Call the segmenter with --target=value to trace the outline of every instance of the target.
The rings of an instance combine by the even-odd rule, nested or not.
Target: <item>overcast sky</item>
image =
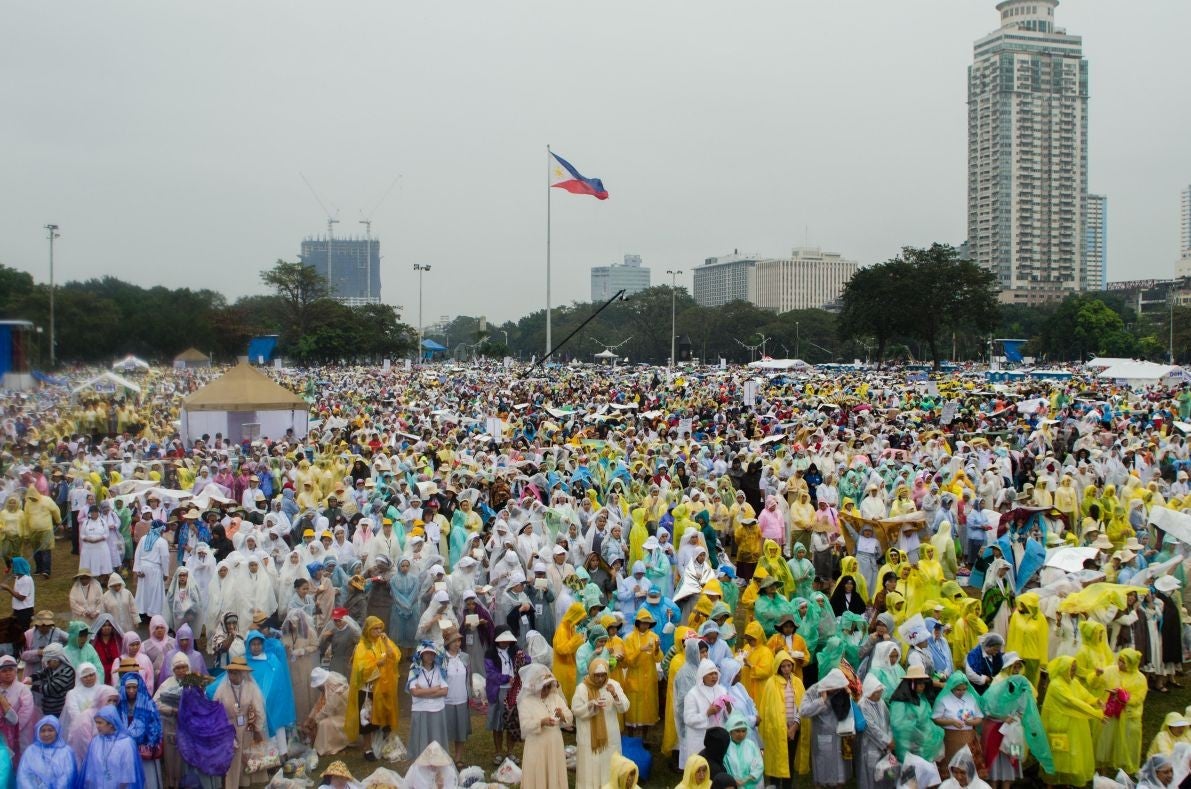
[[[734,3],[683,0],[372,2],[276,1],[175,3],[112,0],[100,3],[9,2],[0,34],[0,262],[48,279],[44,223],[61,224],[56,267],[58,281],[110,274],[146,285],[213,287],[232,297],[262,291],[257,273],[278,258],[295,259],[302,237],[325,231],[326,218],[299,173],[339,212],[338,233],[363,233],[358,220],[375,206],[398,173],[401,181],[371,218],[381,242],[383,297],[416,321],[415,263],[427,264],[426,321],[463,313],[504,320],[543,306],[547,143],[612,193],[607,201],[554,191],[554,304],[589,298],[589,268],[639,252],[660,284],[668,267],[685,270],[734,249],[777,256],[807,242],[869,264],[891,257],[903,244],[960,243],[966,236],[966,75],[974,41],[999,27],[994,0],[781,0]],[[1063,0],[1056,22],[1083,38],[1090,69],[1090,189],[1109,196],[1109,279],[1171,276],[1178,253],[1178,192],[1191,181],[1191,121],[1185,39],[1191,20],[1188,0]]]

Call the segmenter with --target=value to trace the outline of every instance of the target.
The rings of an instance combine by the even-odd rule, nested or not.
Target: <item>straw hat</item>
[[[226,667],[226,671],[240,671],[249,672],[251,669],[243,655],[232,659],[228,666]]]
[[[344,762],[340,760],[336,760],[331,763],[324,771],[321,776],[322,778],[335,777],[343,778],[352,781],[356,780],[347,767]]]
[[[37,612],[31,621],[31,624],[35,626],[44,625],[51,626],[55,624],[55,621],[53,612],[49,610],[43,610],[38,612]]]
[[[924,669],[921,665],[916,664],[908,668],[904,676],[904,679],[911,680],[927,680],[929,678]]]
[[[72,576],[77,579],[83,577],[91,578],[93,575],[89,568],[83,567],[79,567],[78,571]]]
[[[140,665],[135,658],[125,657],[120,660],[117,670],[119,674],[136,673],[140,671]]]

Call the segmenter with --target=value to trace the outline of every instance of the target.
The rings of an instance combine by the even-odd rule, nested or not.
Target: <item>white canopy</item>
[[[1104,369],[1098,374],[1098,378],[1123,381],[1132,386],[1146,386],[1165,381],[1182,381],[1187,380],[1187,374],[1181,367],[1136,360],[1125,360]]]
[[[598,353],[594,354],[594,357],[600,359],[615,359],[619,358],[617,354],[610,350],[606,349]]]
[[[749,363],[747,367],[755,369],[774,370],[809,369],[810,365],[804,361],[799,359],[790,359],[763,359]]]
[[[145,361],[131,354],[113,364],[111,368],[115,370],[136,371],[144,371],[149,369],[150,365]]]
[[[101,374],[84,382],[71,390],[72,395],[76,395],[82,391],[90,389],[99,392],[115,393],[119,388],[136,393],[141,393],[141,387],[135,383],[121,376],[109,371]]]
[[[1119,357],[1096,357],[1086,363],[1086,367],[1098,369],[1104,369],[1119,364],[1134,361],[1130,359]]]

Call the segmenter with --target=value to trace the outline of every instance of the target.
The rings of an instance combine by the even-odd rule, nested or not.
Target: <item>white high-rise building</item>
[[[591,284],[591,301],[597,302],[606,300],[623,288],[628,296],[649,288],[651,283],[651,270],[643,266],[641,255],[625,254],[623,263],[614,263],[608,266],[599,266],[590,268]]]
[[[724,305],[734,301],[753,301],[752,283],[754,270],[759,261],[765,259],[755,255],[742,255],[735,251],[730,255],[707,258],[702,265],[693,268],[693,298],[698,305],[705,307],[715,307]]]
[[[1180,278],[1191,277],[1191,185],[1181,191],[1180,216],[1180,258],[1176,265],[1176,276]]]
[[[1005,302],[1037,303],[1100,285],[1091,278],[1084,249],[1087,202],[1088,65],[1082,54],[1082,39],[1055,26],[1055,12],[1060,0],[1004,0],[995,6],[1001,15],[1001,28],[975,43],[973,64],[969,69],[969,134],[968,237],[973,259],[995,273]]]
[[[781,313],[798,309],[821,309],[838,299],[844,287],[860,266],[857,262],[845,259],[839,254],[824,252],[817,248],[794,248],[789,259],[763,259],[757,263],[754,274],[753,301],[758,307]]]
[[[1087,216],[1085,228],[1085,248],[1087,279],[1087,290],[1104,290],[1107,285],[1107,249],[1108,211],[1107,196],[1101,195],[1089,194],[1087,200]]]

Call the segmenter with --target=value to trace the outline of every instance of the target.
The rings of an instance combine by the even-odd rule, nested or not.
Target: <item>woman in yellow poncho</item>
[[[955,665],[963,666],[969,653],[979,642],[979,638],[988,632],[988,628],[981,616],[981,601],[974,598],[967,598],[960,603],[960,614],[953,624],[953,629],[948,638]]]
[[[766,681],[760,701],[757,705],[760,720],[759,733],[763,745],[764,771],[768,783],[788,782],[795,774],[806,774],[809,770],[811,737],[809,718],[801,726],[788,724],[787,709],[800,709],[805,690],[794,660],[789,653],[782,651],[774,658],[779,670]],[[794,765],[790,763],[791,748],[797,748],[794,752]]]
[[[1074,486],[1074,479],[1068,474],[1064,474],[1054,494],[1054,507],[1067,516],[1066,525],[1068,529],[1074,529],[1078,526],[1079,504],[1077,492]]]
[[[632,525],[629,531],[629,560],[627,566],[632,567],[634,563],[644,559],[644,544],[649,537],[648,530],[646,524],[648,512],[644,507],[637,507],[631,512]]]
[[[937,532],[930,542],[934,552],[934,559],[939,563],[944,580],[953,580],[956,576],[958,569],[958,565],[955,548],[955,541],[956,537],[954,526],[950,521],[944,520],[940,524]]]
[[[1103,701],[1108,691],[1118,687],[1117,660],[1107,642],[1106,626],[1098,622],[1086,620],[1079,624],[1081,643],[1074,657],[1077,672],[1076,677],[1096,699]]]
[[[902,484],[897,487],[895,493],[895,497],[890,507],[890,513],[889,517],[896,517],[914,512],[916,507],[910,495],[910,490],[908,486]]]
[[[1166,714],[1161,729],[1155,736],[1146,753],[1146,758],[1159,754],[1169,756],[1173,753],[1174,748],[1178,743],[1188,742],[1188,721],[1181,712],[1173,711]]]
[[[1095,759],[1091,723],[1103,720],[1103,713],[1098,705],[1098,700],[1075,679],[1076,667],[1074,657],[1059,656],[1048,663],[1049,686],[1041,709],[1042,722],[1052,751],[1055,773],[1047,776],[1047,782],[1083,786],[1090,782],[1095,772]]]
[[[925,603],[940,596],[941,585],[945,581],[941,564],[936,560],[934,547],[928,543],[920,546],[920,558],[916,565],[903,564],[904,584],[898,586],[904,590],[906,609],[909,615],[921,612]]]
[[[587,616],[583,603],[574,602],[566,611],[554,634],[552,646],[554,650],[552,669],[554,676],[558,680],[563,697],[569,699],[573,697],[578,681],[576,652],[587,640],[577,629],[578,624]]]
[[[349,742],[354,742],[360,734],[378,732],[383,736],[396,729],[398,724],[398,703],[397,686],[401,651],[385,634],[385,625],[379,617],[370,616],[365,619],[360,640],[353,655],[345,721],[344,732]],[[371,704],[367,725],[361,726],[361,709],[369,699]],[[373,744],[369,743],[364,754],[367,759],[373,752]]]
[[[1127,692],[1129,697],[1119,717],[1108,717],[1097,741],[1096,754],[1097,768],[1111,772],[1120,769],[1131,775],[1137,772],[1141,763],[1141,745],[1144,702],[1148,691],[1148,681],[1139,669],[1142,658],[1141,653],[1134,649],[1122,649],[1117,660],[1121,688]]]
[[[758,567],[739,597],[740,621],[747,623],[752,622],[754,618],[755,603],[760,595],[760,589],[759,585],[769,574],[764,570]]]
[[[753,621],[746,626],[744,637],[747,652],[744,657],[741,675],[741,683],[756,704],[760,705],[765,684],[775,671],[775,661],[774,654],[766,641],[763,628],[759,622]]]
[[[1049,623],[1040,610],[1040,597],[1035,593],[1030,592],[1021,594],[1017,599],[1015,609],[1010,619],[1005,649],[1017,652],[1024,664],[1024,673],[1036,690],[1039,686],[1040,674],[1042,664],[1049,659]]]
[[[630,704],[624,718],[630,734],[636,734],[633,730],[639,727],[646,728],[655,725],[659,718],[658,680],[657,669],[662,657],[659,636],[651,629],[656,622],[647,609],[643,608],[636,613],[633,629],[624,640],[624,689]]]
[[[854,556],[850,555],[841,558],[839,575],[832,589],[832,596],[845,576],[850,576],[854,580],[856,589],[865,603],[870,603],[869,591],[867,587],[867,582],[861,573],[858,559]]]
[[[781,549],[777,542],[771,539],[766,539],[763,544],[760,559],[758,563],[758,569],[764,569],[768,576],[776,578],[782,583],[783,594],[788,597],[794,594],[797,587],[797,583],[781,553]]]
[[[699,531],[698,525],[691,517],[690,507],[686,504],[678,504],[673,508],[672,513],[674,519],[672,539],[674,545],[681,545],[683,537],[688,530]]]

